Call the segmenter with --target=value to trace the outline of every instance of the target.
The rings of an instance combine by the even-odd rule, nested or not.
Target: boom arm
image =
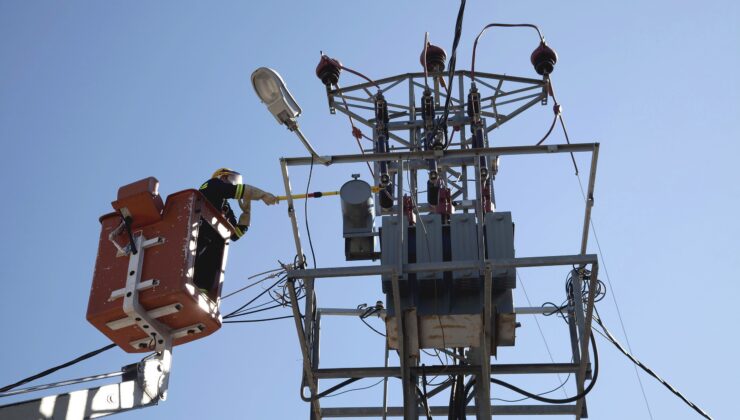
[[[110,415],[145,407],[157,405],[159,401],[166,399],[171,358],[169,348],[153,358],[147,358],[138,363],[122,367],[121,372],[47,385],[42,385],[4,393],[0,396],[7,396],[30,392],[115,376],[121,376],[122,382],[55,395],[0,406],[0,418],[9,420],[34,419],[55,419],[76,420],[96,418]]]

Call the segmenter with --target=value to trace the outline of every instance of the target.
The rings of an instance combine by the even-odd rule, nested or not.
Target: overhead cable
[[[68,362],[59,365],[14,383],[1,388],[0,387],[0,392],[5,392],[22,385],[51,374],[55,372],[83,361],[118,346],[115,344],[110,344],[95,350],[84,354]]]
[[[635,357],[622,346],[614,337],[606,327],[598,314],[598,310],[596,310],[596,314],[593,318],[602,329],[605,337],[610,342],[636,365],[648,374],[657,380],[675,395],[681,399],[685,403],[699,414],[705,418],[710,420],[713,418],[694,403],[686,398],[683,394],[676,389],[669,383],[658,375],[651,369]]]

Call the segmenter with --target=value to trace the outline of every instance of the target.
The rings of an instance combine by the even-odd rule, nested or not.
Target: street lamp
[[[318,155],[297,125],[297,117],[301,114],[302,110],[289,91],[282,78],[275,70],[264,67],[260,67],[251,74],[251,81],[254,89],[261,101],[266,105],[268,110],[281,125],[285,125],[290,131],[295,133],[312,156],[320,163],[327,165],[331,163],[330,159]]]

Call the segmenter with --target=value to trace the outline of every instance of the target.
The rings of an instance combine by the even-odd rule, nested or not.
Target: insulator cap
[[[426,67],[428,72],[440,72],[444,71],[447,59],[446,52],[440,47],[434,45],[428,42],[426,50],[427,50],[426,57]],[[420,62],[423,68],[424,64],[424,50],[422,50],[420,58]]]
[[[326,85],[336,85],[339,80],[339,76],[341,72],[341,64],[338,60],[330,58],[326,55],[322,55],[319,63],[316,68],[316,76]]]
[[[539,46],[534,50],[531,56],[531,61],[537,73],[541,75],[548,75],[552,72],[557,61],[557,53],[543,42],[541,42]]]

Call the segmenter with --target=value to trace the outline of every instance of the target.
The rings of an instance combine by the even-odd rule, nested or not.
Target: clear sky
[[[277,68],[304,109],[301,126],[322,155],[356,152],[346,118],[328,113],[324,88],[314,74],[320,49],[374,78],[420,70],[418,59],[425,31],[449,52],[458,2],[445,1],[300,2],[194,1],[126,2],[0,0],[0,171],[4,198],[0,207],[0,280],[4,294],[0,308],[4,334],[0,348],[0,386],[10,383],[106,344],[106,338],[84,320],[99,232],[98,216],[109,212],[118,187],[149,175],[159,178],[162,195],[199,185],[219,166],[242,170],[246,182],[282,194],[278,157],[306,154],[298,141],[269,115],[250,88],[249,76],[257,66]],[[458,68],[469,68],[473,38],[487,22],[536,23],[561,57],[552,76],[573,141],[602,143],[593,216],[609,273],[635,354],[717,419],[733,419],[738,374],[737,339],[740,256],[738,141],[740,6],[734,1],[505,2],[469,0],[458,55]],[[306,418],[309,406],[300,400],[301,357],[291,320],[226,326],[213,336],[175,349],[169,399],[158,407],[122,415],[118,418],[208,418],[285,419]],[[497,183],[499,209],[512,211],[517,225],[517,256],[577,253],[582,213],[579,188],[568,157],[503,159]],[[225,291],[246,285],[248,276],[274,267],[276,259],[291,260],[295,254],[285,204],[269,208],[256,204],[249,233],[231,249]],[[600,338],[601,375],[587,402],[592,419],[649,419],[631,362]],[[328,366],[382,365],[383,340],[355,319],[325,321],[321,360]],[[528,60],[536,39],[524,30],[490,31],[480,43],[477,70],[535,77]],[[340,209],[335,197],[310,202],[309,217],[319,266],[343,265]],[[319,285],[320,306],[350,307],[384,298],[377,278],[329,280]],[[490,136],[493,145],[527,145],[537,142],[552,121],[550,107],[536,107]],[[501,363],[549,361],[532,316],[520,316],[517,347],[500,352]],[[698,416],[653,379],[641,375],[654,419],[690,419]],[[561,299],[565,271],[520,271],[532,304]],[[116,370],[139,359],[117,349],[48,378],[57,380]],[[565,325],[554,318],[540,322],[556,361],[569,362]],[[311,190],[335,190],[358,168],[316,169]],[[377,387],[328,400],[325,405],[379,405],[382,391]],[[609,295],[598,307],[607,325],[624,342],[613,300]],[[555,378],[516,382],[537,393],[556,386]],[[295,189],[305,188],[307,170],[292,171]],[[225,311],[248,299],[246,295],[224,301]],[[516,306],[527,306],[521,286],[515,294]],[[515,398],[510,392],[493,387],[496,397]],[[547,142],[565,142],[558,129]],[[343,84],[359,81],[344,74]]]

